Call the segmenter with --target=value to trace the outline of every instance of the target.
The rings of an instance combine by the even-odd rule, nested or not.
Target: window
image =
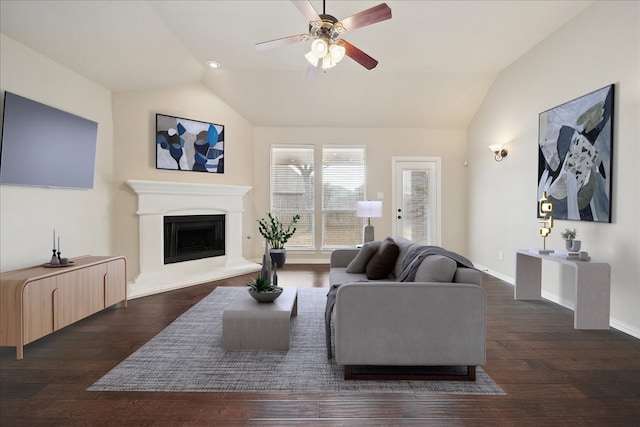
[[[272,145],[271,150],[271,212],[287,225],[296,213],[301,215],[296,232],[286,245],[290,249],[317,249],[315,236],[316,224],[321,224],[321,249],[327,249],[355,245],[362,242],[362,228],[366,219],[356,217],[356,201],[365,200],[365,149],[361,146],[322,146],[322,157],[316,166],[313,145]],[[316,191],[322,194],[322,209],[317,213],[314,208]],[[315,170],[321,170],[321,175],[316,174]],[[318,176],[318,182],[314,179]]]
[[[285,224],[289,224],[293,216],[298,213],[301,217],[296,226],[296,232],[288,242],[286,246],[290,248],[303,248],[311,249],[315,248],[314,229],[314,146],[310,145],[300,146],[271,146],[271,212]]]
[[[344,246],[352,246],[362,241],[362,229],[365,219],[356,217],[356,201],[365,200],[365,147],[323,146],[322,163],[323,204],[322,211],[322,248],[332,248]]]

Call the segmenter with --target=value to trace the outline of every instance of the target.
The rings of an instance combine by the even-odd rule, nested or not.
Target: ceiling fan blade
[[[345,31],[349,31],[383,21],[391,18],[392,16],[391,10],[386,2],[368,9],[360,12],[340,21]]]
[[[311,4],[308,0],[291,0],[295,7],[304,15],[308,22],[312,22],[319,21],[320,17]]]
[[[352,59],[357,62],[361,65],[369,70],[373,69],[378,65],[378,61],[373,58],[345,40],[341,39],[344,44],[345,50],[345,54]]]
[[[310,38],[309,34],[298,34],[300,35],[295,35],[263,42],[257,43],[255,45],[257,50],[264,50],[273,48],[292,44],[307,40]]]

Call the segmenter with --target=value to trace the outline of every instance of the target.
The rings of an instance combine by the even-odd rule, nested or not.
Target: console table
[[[72,259],[74,264],[57,268],[33,267],[0,273],[0,346],[15,346],[17,359],[23,359],[23,349],[25,345],[117,303],[122,302],[127,306],[126,277],[126,262],[124,257],[94,256],[87,256]]]
[[[574,329],[608,329],[610,320],[610,264],[588,261],[570,260],[557,256],[540,254],[525,250],[517,250],[516,264],[515,300],[541,300],[541,265],[543,260],[551,261],[570,266],[575,270],[575,300]]]

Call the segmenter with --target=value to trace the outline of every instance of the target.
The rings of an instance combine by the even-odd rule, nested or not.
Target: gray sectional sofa
[[[330,277],[331,289],[328,295],[326,316],[328,356],[332,357],[334,347],[336,362],[344,366],[345,378],[386,378],[385,369],[371,375],[371,367],[461,367],[461,375],[454,375],[455,379],[475,380],[476,366],[485,364],[486,314],[486,295],[482,287],[482,276],[465,257],[438,247],[419,245],[400,237],[393,237],[396,248],[391,248],[390,237],[384,241],[365,244],[361,249],[343,249],[332,252],[330,263]],[[387,271],[375,271],[369,264],[379,262],[381,253],[387,251],[387,263],[392,262],[389,273],[383,278],[376,278]],[[399,370],[389,375],[394,378],[406,376],[401,372],[409,372],[409,377],[414,379],[414,371]],[[356,369],[369,369],[368,373],[357,375]]]

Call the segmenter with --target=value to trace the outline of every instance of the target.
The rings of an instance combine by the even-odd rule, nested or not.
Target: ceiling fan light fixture
[[[305,57],[310,64],[315,67],[317,67],[318,62],[319,58],[317,57],[313,51],[309,51],[309,52],[305,54]]]
[[[331,54],[326,54],[323,60],[322,67],[322,69],[328,69],[334,67],[337,63],[339,61],[337,61],[333,58]]]
[[[327,42],[324,38],[316,38],[318,39],[314,40],[311,46],[311,51],[319,60],[319,58],[323,58],[327,53],[329,49],[329,46]]]
[[[346,52],[346,50],[343,44],[339,42],[337,42],[330,45],[329,50],[330,55],[333,61],[336,63],[340,62],[344,57]]]

